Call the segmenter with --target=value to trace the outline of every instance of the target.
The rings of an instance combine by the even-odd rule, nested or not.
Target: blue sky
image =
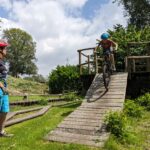
[[[82,9],[82,16],[88,19],[90,19],[95,15],[95,11],[99,10],[103,5],[104,4],[106,4],[110,1],[108,0],[88,0],[87,2]]]
[[[109,29],[113,29],[114,24],[122,24],[124,27],[126,24],[126,19],[123,15],[123,7],[112,3],[113,0],[26,0],[27,2],[26,4],[24,0],[0,0],[0,20],[2,20],[2,23],[0,23],[1,28],[3,29],[15,27],[24,30],[32,36],[37,45],[36,50],[36,57],[38,60],[36,63],[39,70],[39,74],[46,76],[53,69],[58,65],[65,65],[67,59],[70,64],[78,64],[78,56],[77,49],[91,47],[95,46],[95,39],[99,38],[101,33],[105,32]],[[1,33],[2,36],[2,30]]]

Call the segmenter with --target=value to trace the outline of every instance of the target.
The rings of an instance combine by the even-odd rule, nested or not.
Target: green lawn
[[[53,95],[42,95],[44,96],[40,95],[42,96],[38,95],[29,95],[28,98],[28,100],[46,100],[54,98],[63,98],[63,96],[59,97],[61,96]],[[23,96],[9,96],[9,98],[10,102],[21,101],[23,101]]]
[[[64,105],[60,107],[52,107],[44,116],[15,125],[7,128],[6,130],[11,133],[15,135],[13,138],[0,138],[0,150],[53,150],[149,150],[150,146],[150,112],[145,112],[143,118],[136,120],[133,119],[129,121],[130,128],[134,131],[134,135],[135,136],[128,140],[131,142],[126,142],[122,143],[112,136],[110,138],[106,143],[104,148],[94,148],[86,146],[74,144],[64,144],[56,142],[50,142],[43,140],[44,136],[52,130],[56,128],[56,127],[63,119],[65,117],[70,113],[78,106],[79,106],[81,102],[72,102],[72,103]],[[23,107],[18,108],[22,110]]]
[[[54,107],[49,110],[44,116],[31,120],[27,121],[23,123],[12,126],[7,128],[6,130],[9,132],[13,133],[15,136],[12,138],[0,138],[0,150],[34,150],[32,149],[41,150],[98,150],[95,148],[90,148],[90,147],[73,144],[62,144],[54,142],[50,142],[43,140],[43,138],[47,133],[55,128],[62,120],[67,115],[75,109],[81,103],[77,102],[74,102],[74,103],[60,107]]]

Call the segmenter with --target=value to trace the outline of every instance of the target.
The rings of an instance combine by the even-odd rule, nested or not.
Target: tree
[[[125,15],[128,16],[129,16],[129,24],[134,25],[135,25],[139,28],[142,28],[147,25],[149,26],[150,24],[150,1],[148,0],[115,0],[116,3],[116,1],[123,4],[126,11]]]
[[[113,39],[117,44],[118,42],[119,48],[118,46],[116,61],[117,59],[117,68],[124,69],[123,67],[124,65],[124,60],[125,56],[129,55],[145,55],[147,52],[147,45],[138,45],[135,47],[130,48],[132,49],[128,49],[128,43],[131,42],[142,42],[149,41],[150,37],[150,26],[147,26],[141,29],[140,29],[135,26],[133,26],[129,25],[129,26],[125,28],[121,25],[116,25],[113,30],[108,30],[108,31],[112,37],[112,41]]]
[[[53,93],[61,93],[65,91],[69,91],[78,90],[79,88],[79,70],[77,66],[74,66],[69,65],[65,66],[57,66],[55,70],[53,70],[49,76],[49,84],[50,92]]]
[[[4,39],[5,37],[7,39],[10,46],[8,48],[8,55],[7,59],[9,63],[9,71],[12,75],[13,76],[17,77],[20,74],[36,74],[37,70],[37,68],[35,64],[35,59],[36,61],[35,55],[36,49],[36,44],[33,40],[31,36],[26,32],[20,29],[14,28],[10,29],[8,29],[3,31],[4,35]]]

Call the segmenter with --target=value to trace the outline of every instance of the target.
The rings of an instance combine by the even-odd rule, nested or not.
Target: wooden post
[[[95,62],[94,60],[95,64],[95,74],[99,73],[98,72],[97,59],[97,54],[95,50],[95,48],[93,52],[94,52],[94,58]],[[97,48],[96,47],[96,49],[97,49]]]
[[[126,72],[130,71],[128,69],[128,57],[125,57],[125,72]]]
[[[78,53],[79,51],[79,64],[80,76],[82,74],[82,70],[81,59],[81,51],[79,49]]]
[[[90,67],[90,56],[88,54],[88,73],[91,74]]]
[[[150,72],[150,58],[147,58],[147,64],[146,68],[147,72]]]
[[[135,60],[133,57],[133,72],[135,72],[136,71]]]

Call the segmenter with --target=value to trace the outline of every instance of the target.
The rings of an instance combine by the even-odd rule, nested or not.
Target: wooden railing
[[[125,71],[130,73],[132,72],[136,73],[134,72],[150,72],[150,56],[129,56],[125,58]],[[139,68],[144,68],[144,70],[142,69]]]
[[[84,74],[83,73],[83,67],[86,66],[87,66],[88,72],[88,74],[95,73],[95,74],[98,73],[100,66],[98,64],[98,60],[102,60],[102,58],[99,58],[96,52],[96,48],[98,47],[93,47],[91,48],[87,48],[78,50],[79,56],[79,65],[80,75]],[[91,54],[86,54],[84,53],[88,51],[89,52],[91,52]],[[86,58],[85,62],[82,63],[84,57],[85,58]],[[92,58],[90,57],[93,56]]]

